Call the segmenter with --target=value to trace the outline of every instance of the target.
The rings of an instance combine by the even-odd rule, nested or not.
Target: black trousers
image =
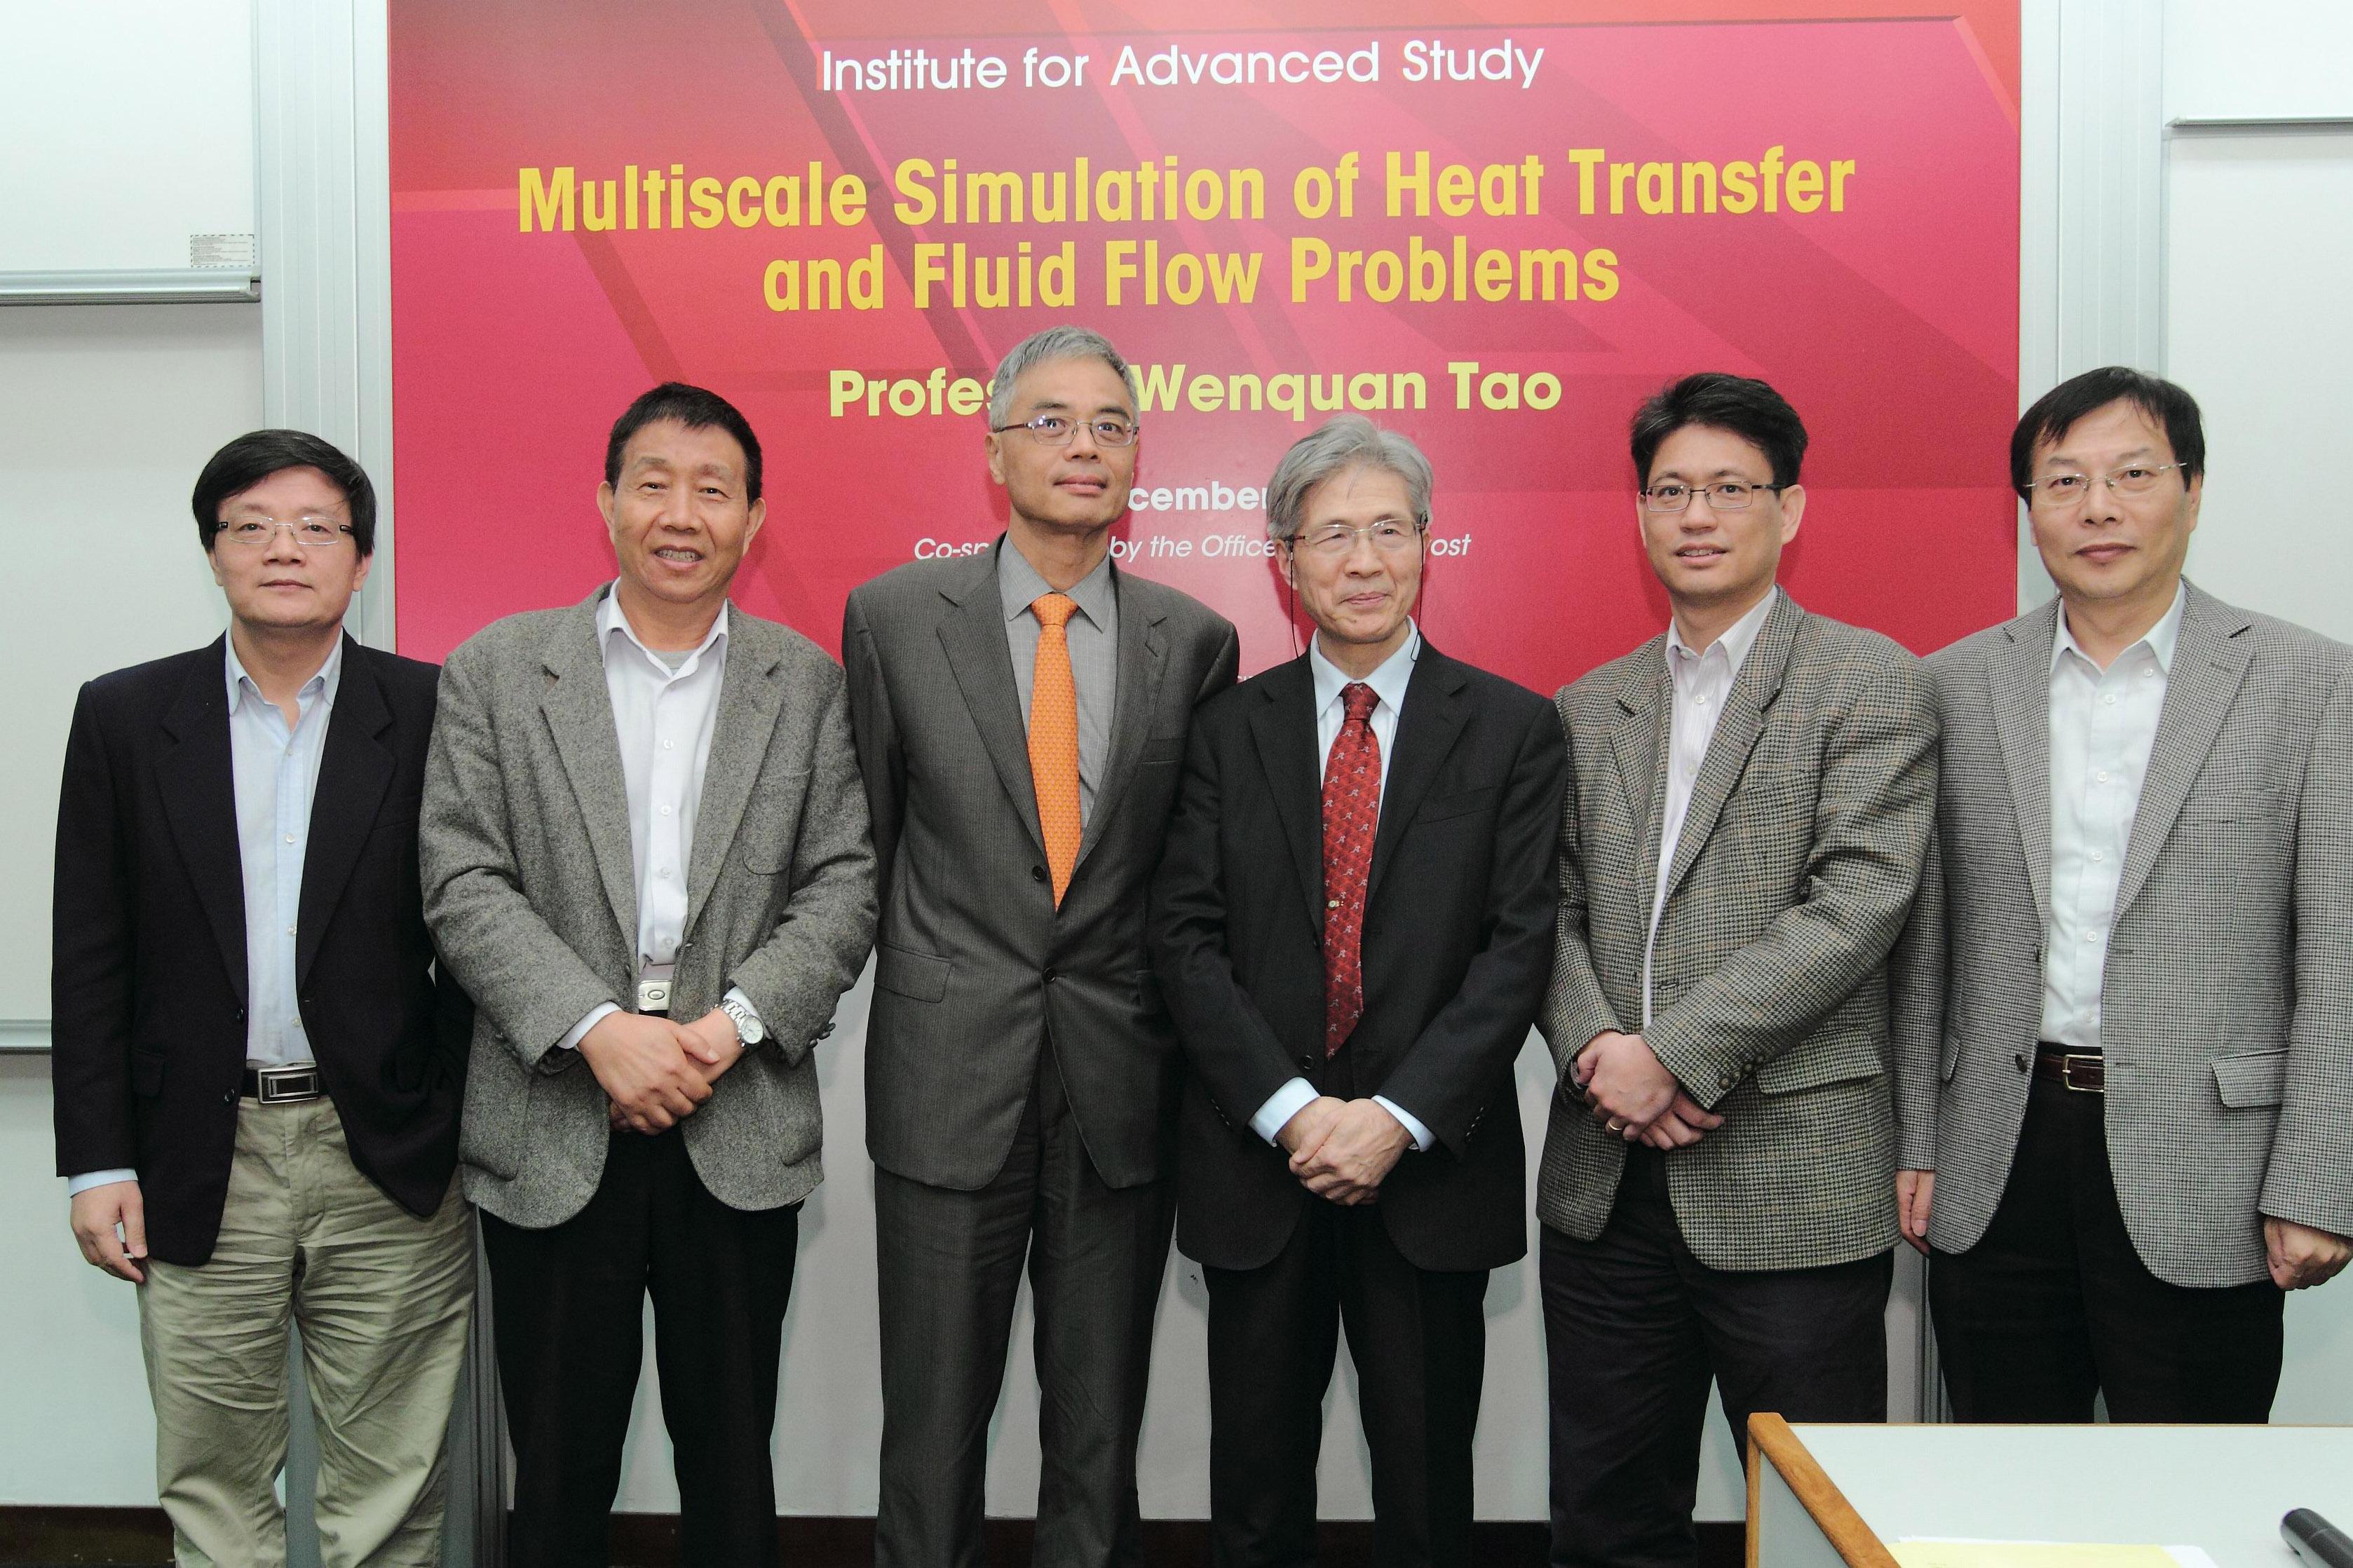
[[[1269,1265],[1247,1271],[1204,1268],[1208,1294],[1208,1352],[1211,1417],[1211,1533],[1218,1568],[1270,1568],[1316,1562],[1316,1465],[1324,1434],[1323,1405],[1343,1327],[1358,1376],[1359,1402],[1371,1463],[1376,1565],[1469,1565],[1472,1513],[1472,1443],[1484,1379],[1486,1271],[1440,1272],[1418,1268],[1398,1252],[1375,1204],[1348,1207],[1319,1201],[1306,1211],[1283,1250]]]
[[[2105,1394],[2109,1415],[2119,1422],[2262,1422],[2267,1420],[2283,1366],[2284,1295],[2267,1279],[2234,1287],[2192,1288],[2160,1280],[2143,1263],[2121,1216],[2105,1136],[2105,1097],[2035,1079],[2010,1178],[1986,1235],[1968,1251],[1933,1256],[1928,1292],[1943,1371],[1955,1415],[1962,1421],[2084,1423],[2093,1419],[2094,1394]]]
[[[795,1264],[800,1206],[736,1211],[708,1194],[693,1170],[680,1130],[653,1136],[614,1131],[599,1190],[578,1215],[549,1229],[529,1230],[481,1215],[491,1279],[496,1352],[517,1468],[507,1552],[513,1568],[602,1568],[609,1562],[608,1529],[640,1367],[644,1298],[652,1295],[660,1394],[681,1500],[681,1561],[691,1565],[776,1564],[778,1558],[771,1444],[777,1394],[782,1329]]]
[[[1026,1262],[1034,1295],[1041,1469],[1031,1562],[1039,1568],[1091,1568],[1139,1562],[1141,1547],[1135,1462],[1148,1374],[1153,1326],[1174,1217],[1169,1181],[1123,1189],[1106,1187],[1087,1154],[1050,1049],[1043,1051],[1037,1080],[1004,1168],[977,1192],[938,1188],[878,1169],[875,1193],[883,1426],[876,1541],[878,1568],[977,1568],[986,1562],[984,1489],[989,1424],[1000,1394],[1019,1280]]]
[[[1666,1154],[1641,1148],[1630,1152],[1611,1215],[1599,1237],[1588,1243],[1545,1226],[1540,1264],[1550,1390],[1552,1563],[1691,1566],[1697,1559],[1693,1514],[1710,1379],[1717,1384],[1736,1440],[1745,1447],[1748,1415],[1771,1411],[1794,1421],[1882,1423],[1888,1413],[1884,1313],[1893,1275],[1893,1252],[1813,1269],[1721,1271],[1698,1261],[1684,1243],[1668,1195]]]

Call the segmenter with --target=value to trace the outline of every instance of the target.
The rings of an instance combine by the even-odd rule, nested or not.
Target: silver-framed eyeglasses
[[[1359,536],[1367,540],[1383,554],[1398,554],[1412,549],[1427,524],[1385,518],[1360,527],[1334,522],[1301,531],[1291,542],[1294,548],[1329,558],[1339,558],[1351,553]]]
[[[216,538],[247,548],[259,549],[270,542],[280,530],[287,531],[301,547],[334,549],[354,539],[353,526],[337,519],[319,514],[307,514],[283,521],[258,515],[222,521],[216,525]]]
[[[1778,495],[1788,487],[1783,484],[1726,480],[1696,487],[1675,481],[1664,481],[1649,486],[1641,492],[1646,510],[1655,512],[1679,512],[1686,510],[1694,494],[1704,495],[1713,511],[1744,510],[1752,505],[1757,492],[1767,491]]]
[[[2129,465],[2098,476],[2077,473],[2058,474],[2028,483],[2030,505],[2051,510],[2063,509],[2089,497],[2095,479],[2116,495],[2141,495],[2152,492],[2160,484],[2163,474],[2180,468],[2179,462],[2161,465]]]
[[[1063,415],[1041,414],[1027,421],[989,427],[992,433],[1006,433],[1016,430],[1025,430],[1042,446],[1060,447],[1071,444],[1082,424],[1088,429],[1095,445],[1103,447],[1124,447],[1134,444],[1140,433],[1140,424],[1106,416],[1081,423]]]

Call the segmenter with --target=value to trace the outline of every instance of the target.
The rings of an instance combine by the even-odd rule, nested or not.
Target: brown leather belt
[[[2103,1054],[2044,1042],[2039,1044],[2034,1068],[2034,1077],[2055,1082],[2073,1091],[2104,1094],[2105,1066]]]

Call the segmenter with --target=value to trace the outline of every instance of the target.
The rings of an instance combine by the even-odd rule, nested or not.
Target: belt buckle
[[[2061,1080],[2064,1088],[2073,1092],[2104,1092],[2104,1054],[2096,1053],[2065,1052],[2061,1055]],[[2079,1084],[2076,1080],[2076,1069],[2079,1063],[2087,1065],[2092,1075],[2096,1075],[2096,1081]]]
[[[670,978],[641,980],[637,986],[638,1009],[640,1013],[656,1014],[666,1014],[670,1006],[672,985]]]
[[[314,1068],[263,1068],[257,1071],[258,1103],[269,1104],[319,1098],[320,1091],[318,1070]]]

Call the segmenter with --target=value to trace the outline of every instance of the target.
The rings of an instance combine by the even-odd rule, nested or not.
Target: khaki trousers
[[[194,1268],[153,1261],[139,1294],[144,1360],[156,1417],[158,1488],[181,1564],[276,1568],[286,1561],[284,1512],[275,1491],[289,1436],[288,1330],[299,1324],[319,1447],[316,1512],[323,1563],[438,1566],[446,1498],[446,1436],[467,1340],[475,1280],[471,1222],[455,1182],[437,1214],[422,1221],[406,1213],[355,1169],[331,1100],[291,1104],[242,1102],[220,1237],[208,1263]]]

